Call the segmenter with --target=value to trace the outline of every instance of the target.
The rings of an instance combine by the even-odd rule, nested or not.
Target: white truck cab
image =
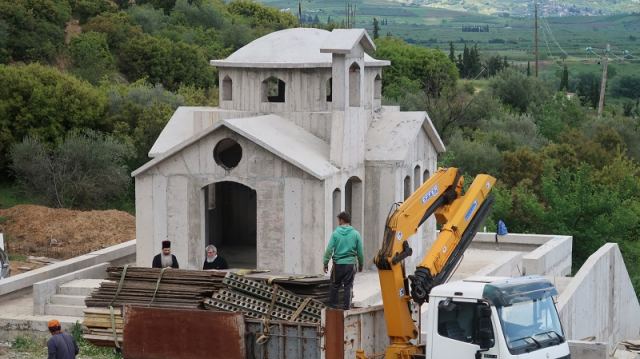
[[[563,359],[570,358],[569,348],[566,342],[553,298],[559,293],[550,282],[542,277],[534,276],[515,278],[483,277],[473,277],[466,280],[447,283],[435,287],[431,290],[425,323],[427,336],[426,359],[469,358]]]

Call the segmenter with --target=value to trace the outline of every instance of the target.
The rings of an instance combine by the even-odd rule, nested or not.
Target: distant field
[[[533,36],[533,19],[502,17],[420,6],[412,6],[386,0],[355,1],[357,7],[356,26],[372,30],[372,21],[374,17],[386,21],[386,25],[382,24],[380,31],[381,37],[388,33],[402,38],[409,42],[428,47],[439,48],[447,52],[450,40],[456,46],[456,50],[461,50],[465,42],[469,45],[477,44],[483,54],[497,53],[510,59],[524,61],[532,58]],[[588,59],[587,46],[602,50],[609,42],[617,55],[622,55],[622,50],[627,50],[640,61],[640,14],[624,15],[566,17],[546,18],[540,21],[539,42],[541,59],[559,59],[562,53],[560,46],[569,56],[579,60]],[[321,22],[326,22],[329,17],[334,21],[343,20],[345,12],[345,0],[307,0],[302,2],[303,14],[318,16]],[[296,14],[298,1],[293,0],[262,0],[263,3],[280,8],[290,8]],[[489,32],[462,32],[462,26],[483,26],[489,26]]]

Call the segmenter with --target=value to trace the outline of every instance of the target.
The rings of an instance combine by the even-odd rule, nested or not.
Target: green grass
[[[80,324],[76,323],[71,329],[70,334],[72,334],[76,341],[79,347],[79,358],[106,359],[120,359],[122,358],[121,354],[115,352],[113,348],[98,347],[86,341],[82,336],[82,329]],[[36,339],[26,336],[19,336],[12,342],[11,349],[12,351],[21,353],[20,358],[42,358],[47,356],[46,340]]]
[[[11,183],[4,182],[0,182],[0,209],[4,209],[12,207],[16,205],[23,204],[29,204],[38,203],[35,199],[23,193],[19,190],[15,184]],[[0,224],[2,221],[0,219]]]

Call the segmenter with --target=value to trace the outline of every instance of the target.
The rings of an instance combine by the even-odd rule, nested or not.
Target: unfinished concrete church
[[[336,224],[336,216],[342,209],[351,212],[354,227],[362,233],[367,268],[381,243],[385,220],[392,204],[403,200],[436,169],[437,154],[445,148],[426,112],[401,112],[398,107],[381,106],[383,68],[390,65],[389,61],[377,60],[366,54],[376,47],[364,29],[337,29],[330,32],[318,29],[296,28],[271,33],[248,44],[225,59],[210,61],[219,71],[220,107],[179,107],[154,144],[149,154],[153,159],[133,173],[136,189],[137,265],[150,266],[152,257],[161,250],[161,241],[168,239],[182,268],[202,268],[206,244],[215,244],[232,268],[256,268],[289,273],[319,273],[322,269],[322,253]],[[431,221],[410,243],[415,252],[421,253],[435,235],[435,224]]]

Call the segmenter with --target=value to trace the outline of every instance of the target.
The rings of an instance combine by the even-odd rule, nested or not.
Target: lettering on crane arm
[[[438,194],[438,186],[437,184],[429,190],[422,198],[422,204],[424,204],[431,198]]]
[[[469,221],[470,218],[476,208],[478,204],[477,200],[474,200],[474,201],[469,209],[465,215],[465,217],[464,217],[466,221]]]
[[[404,293],[404,288],[400,288],[399,293],[399,297],[404,297],[405,291]]]

